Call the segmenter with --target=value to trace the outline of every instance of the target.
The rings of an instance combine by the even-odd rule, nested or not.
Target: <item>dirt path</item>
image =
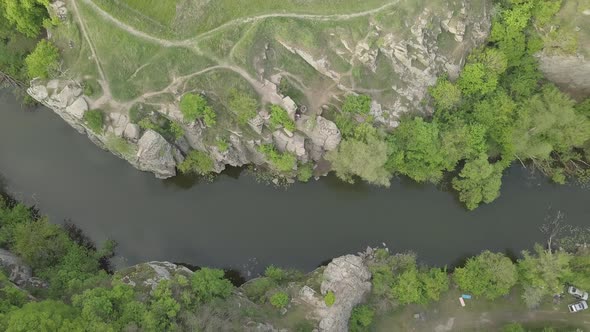
[[[107,79],[101,64],[93,43],[88,34],[86,24],[82,19],[77,6],[76,1],[72,1],[72,8],[78,22],[80,26],[81,31],[84,38],[87,42],[89,46],[92,56],[96,64],[98,73],[100,77],[98,81],[103,91],[103,95],[90,106],[96,107],[111,100],[113,100],[110,85]]]
[[[305,14],[283,13],[274,13],[250,17],[242,18],[230,21],[190,39],[175,41],[156,37],[136,29],[120,21],[94,3],[92,0],[80,0],[91,7],[97,13],[105,19],[111,22],[118,27],[133,35],[160,45],[166,47],[189,47],[193,46],[201,40],[219,31],[231,26],[254,22],[270,18],[291,18],[320,21],[339,21],[372,15],[384,10],[395,5],[399,1],[394,1],[378,8],[361,12],[348,14],[321,15]]]

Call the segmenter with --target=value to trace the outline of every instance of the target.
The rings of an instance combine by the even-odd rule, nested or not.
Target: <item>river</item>
[[[534,176],[520,166],[513,166],[505,175],[501,199],[468,213],[457,201],[454,194],[440,190],[431,185],[419,185],[407,180],[394,180],[390,189],[377,188],[361,184],[347,185],[332,177],[305,184],[296,184],[285,190],[257,183],[252,176],[224,174],[212,183],[192,183],[178,179],[163,181],[136,170],[123,161],[93,145],[85,136],[80,135],[48,109],[41,107],[34,111],[23,111],[11,93],[0,91],[0,171],[4,187],[19,199],[35,204],[56,223],[69,218],[97,242],[111,237],[119,243],[118,253],[127,265],[149,260],[164,260],[258,272],[267,264],[311,270],[327,259],[384,243],[394,251],[414,250],[424,262],[441,265],[452,264],[461,258],[487,249],[515,253],[545,239],[539,229],[548,215],[563,211],[567,222],[574,225],[588,225],[590,220],[589,190],[574,186],[556,186],[541,177]]]

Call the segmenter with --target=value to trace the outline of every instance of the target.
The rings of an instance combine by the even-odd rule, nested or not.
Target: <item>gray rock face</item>
[[[307,152],[305,146],[305,138],[298,133],[292,134],[291,132],[291,136],[283,130],[278,130],[273,133],[273,137],[275,145],[280,152],[287,152],[295,154],[300,161],[307,162],[308,158]]]
[[[176,175],[176,163],[174,159],[174,154],[172,145],[168,142],[158,133],[152,130],[147,130],[138,142],[137,166],[140,170],[154,173],[156,177],[165,179]]]
[[[27,282],[32,276],[32,272],[31,268],[24,264],[20,258],[12,253],[6,250],[0,249],[0,268],[6,272],[9,280],[18,286],[24,286]]]
[[[123,283],[131,286],[149,290],[154,290],[161,281],[165,280],[169,280],[178,275],[184,276],[188,278],[192,276],[193,272],[186,267],[177,265],[169,262],[163,262],[151,261],[153,262],[142,263],[123,270],[118,273],[118,275]]]
[[[337,127],[335,123],[320,116],[314,118],[306,116],[302,116],[300,120],[297,123],[297,129],[309,137],[311,143],[308,147],[308,151],[312,159],[316,161],[321,159],[323,155],[326,151],[330,151],[336,149],[342,140],[342,136],[340,131]]]
[[[76,83],[65,84],[56,80],[50,81],[46,86],[37,80],[33,80],[29,89],[27,89],[27,93],[33,98],[51,109],[75,129],[82,134],[86,133],[86,129],[83,125],[81,120],[84,113],[89,107],[81,95],[81,90]]]
[[[77,98],[72,104],[66,107],[66,112],[70,114],[79,120],[82,120],[84,115],[87,110],[88,112],[88,105],[84,98],[82,97]]]
[[[540,57],[540,68],[549,80],[553,81],[557,85],[577,97],[583,98],[590,95],[590,62],[582,57],[572,56],[546,56],[544,55]]]
[[[125,128],[123,135],[126,138],[131,140],[132,141],[137,141],[140,137],[140,129],[139,125],[131,123],[128,123]]]
[[[333,260],[326,268],[323,275],[323,281],[321,285],[321,292],[325,295],[328,291],[332,291],[335,295],[336,300],[334,304],[325,310],[325,314],[320,323],[320,331],[333,332],[344,332],[348,331],[348,321],[350,317],[352,309],[357,305],[365,301],[371,290],[371,274],[361,257],[351,255],[347,255]]]

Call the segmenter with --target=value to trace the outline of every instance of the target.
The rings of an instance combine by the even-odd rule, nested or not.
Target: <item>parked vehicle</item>
[[[573,286],[569,286],[568,289],[568,293],[578,299],[583,301],[587,301],[589,297],[589,296],[588,292],[586,292],[577,288]]]
[[[588,309],[588,305],[586,301],[581,301],[576,303],[568,305],[568,307],[570,312],[573,313],[574,313]]]

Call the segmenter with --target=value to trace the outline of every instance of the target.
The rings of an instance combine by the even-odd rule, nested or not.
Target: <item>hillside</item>
[[[59,80],[35,82],[37,97],[59,112],[80,130],[84,130],[83,109],[101,109],[106,115],[105,132],[91,133],[94,140],[102,143],[144,170],[155,172],[160,177],[174,176],[175,167],[192,148],[213,157],[215,171],[219,172],[227,165],[266,164],[269,158],[257,148],[264,144],[274,144],[279,152],[293,153],[301,164],[321,161],[325,152],[335,148],[341,139],[340,132],[332,122],[346,94],[367,94],[374,100],[371,113],[377,121],[390,128],[397,126],[400,115],[407,112],[429,112],[422,101],[438,76],[444,73],[456,77],[469,51],[486,38],[489,27],[490,4],[485,1],[393,1],[377,0],[361,2],[344,0],[277,3],[272,1],[258,1],[251,6],[238,5],[231,1],[173,1],[161,2],[77,0],[64,3],[58,1],[52,5],[61,20],[60,24],[51,29],[51,40],[60,48],[64,61]],[[216,114],[216,124],[212,126],[186,120],[178,107],[182,96],[194,92],[202,94]],[[295,132],[284,131],[269,124],[270,104],[281,106],[296,123]],[[142,143],[140,139],[151,126],[141,119],[149,118],[155,128],[171,145],[150,134],[151,141]],[[135,152],[154,146],[166,150],[151,159]],[[182,127],[183,136],[165,135],[172,124]],[[85,103],[80,101],[68,110],[83,91]]]

